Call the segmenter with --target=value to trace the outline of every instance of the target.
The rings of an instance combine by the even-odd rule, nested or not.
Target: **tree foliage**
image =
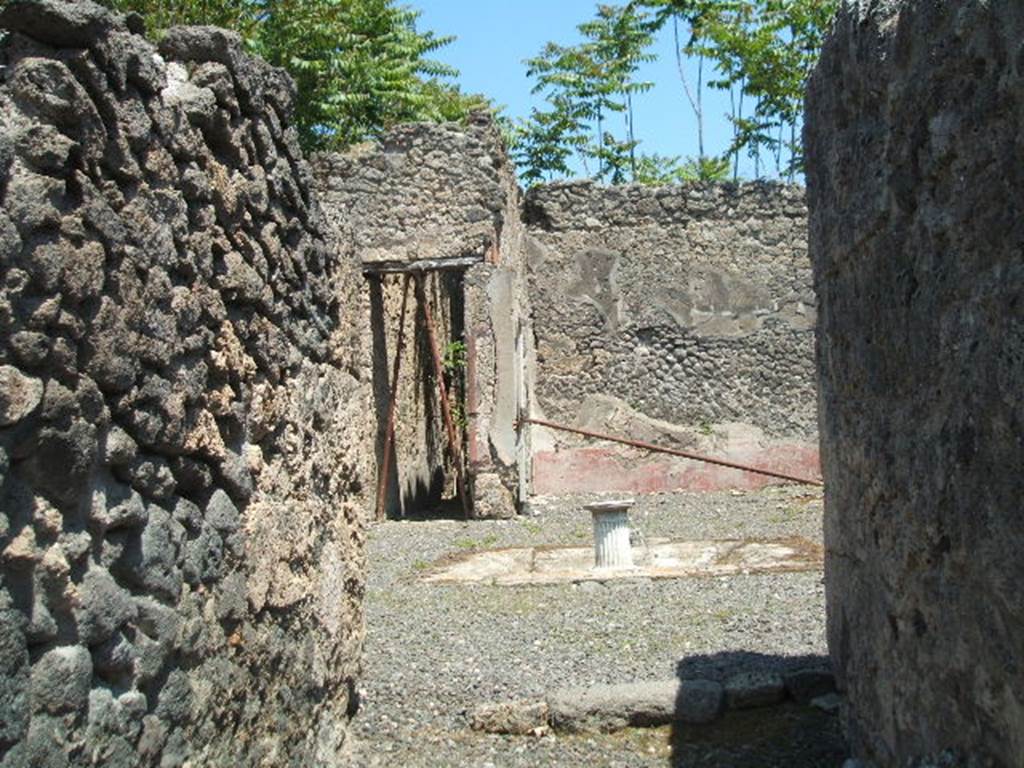
[[[258,22],[259,5],[248,0],[101,0],[104,4],[121,11],[136,11],[145,17],[148,35],[157,39],[168,27],[187,24],[219,26],[237,31],[245,38],[249,38]]]
[[[584,40],[571,47],[549,42],[539,55],[526,61],[529,76],[535,79],[534,93],[544,94],[546,108],[534,110],[529,119],[520,125],[513,146],[513,154],[520,165],[525,182],[535,182],[553,176],[567,173],[571,158],[575,156],[595,179],[619,183],[636,178],[639,166],[634,120],[633,100],[635,95],[649,90],[654,84],[636,78],[641,64],[651,60],[652,30],[647,12],[623,6],[597,5],[596,17],[576,27]],[[618,118],[622,120],[621,129],[614,128]]]
[[[697,126],[698,154],[695,164],[698,168],[711,167],[706,165],[705,144],[705,118],[703,98],[706,56],[704,50],[697,45],[705,20],[712,16],[720,4],[720,0],[637,0],[630,0],[633,5],[649,8],[654,16],[653,27],[659,31],[670,23],[672,28],[676,66],[686,99],[694,114]],[[695,74],[688,74],[685,57],[696,60]],[[681,41],[680,26],[690,31],[685,44]]]
[[[714,58],[719,78],[709,83],[711,87],[728,90],[739,89],[740,96],[753,102],[753,109],[745,115],[741,112],[730,116],[734,129],[732,152],[744,150],[754,158],[756,171],[762,162],[773,160],[776,173],[790,175],[802,169],[803,153],[800,135],[803,117],[803,98],[806,82],[819,56],[825,34],[836,7],[836,0],[733,0],[706,19],[701,30],[704,50]],[[788,154],[788,164],[782,162]]]
[[[295,120],[305,149],[337,149],[376,135],[401,122],[462,119],[470,110],[489,106],[485,98],[463,94],[451,80],[458,71],[429,57],[455,38],[417,30],[419,13],[389,0],[109,0],[117,9],[138,11],[146,17],[150,34],[157,37],[168,27],[177,24],[213,24],[239,31],[250,50],[290,72],[298,87]]]
[[[588,175],[615,183],[626,181],[652,183],[689,178],[708,180],[726,178],[731,164],[734,178],[738,175],[739,157],[744,153],[753,158],[756,177],[770,171],[791,178],[802,169],[803,94],[807,78],[819,56],[824,37],[838,0],[631,0],[625,7],[598,5],[598,17],[577,27],[585,39],[580,45],[565,47],[550,42],[538,57],[527,61],[528,74],[537,80],[535,91],[543,93],[548,103],[520,126],[514,149],[526,183],[568,174],[574,156]],[[652,85],[636,79],[640,65],[653,57],[650,51],[655,35],[671,29],[683,94],[696,119],[698,155],[680,163],[678,158],[638,155],[639,140],[633,128],[632,98]],[[706,87],[730,93],[732,141],[722,156],[709,156],[705,150],[705,92]],[[604,128],[609,114],[626,114],[628,127],[620,137]]]
[[[803,157],[801,134],[803,115],[803,95],[807,80],[818,58],[828,26],[837,6],[837,0],[633,0],[634,4],[652,10],[659,28],[671,23],[676,34],[680,75],[688,98],[697,115],[703,159],[703,113],[700,107],[704,63],[711,63],[715,76],[706,85],[730,93],[732,108],[728,118],[733,130],[733,140],[726,154],[733,158],[734,176],[737,171],[739,154],[744,151],[755,160],[755,175],[760,176],[766,164],[773,161],[776,174],[791,177],[802,169]],[[682,55],[697,63],[696,92],[684,69]],[[678,31],[680,23],[689,31],[685,42],[680,46]]]
[[[660,185],[694,181],[726,181],[729,174],[729,162],[727,158],[715,157],[689,158],[684,161],[677,157],[665,157],[655,154],[641,156],[639,162],[635,181],[642,184],[653,185]]]

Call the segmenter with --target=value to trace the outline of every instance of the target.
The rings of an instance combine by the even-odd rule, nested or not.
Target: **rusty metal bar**
[[[403,290],[398,335],[389,400],[386,431],[377,490],[376,509],[376,520],[383,520],[385,516],[386,493],[387,481],[390,465],[394,435],[401,359],[404,347],[405,323],[410,275],[405,275],[403,282]]]
[[[570,433],[578,434],[583,436],[615,442],[650,451],[668,454],[696,461],[767,476],[802,484],[821,487],[824,485],[821,481],[799,477],[719,459],[699,455],[640,441],[630,439],[583,429],[571,427],[539,419],[524,418],[519,420],[522,423],[528,423]]]
[[[465,331],[466,361],[465,383],[466,391],[465,411],[467,424],[467,460],[470,471],[477,471],[481,466],[479,438],[479,410],[477,376],[477,357],[475,328],[467,324]]]
[[[443,417],[449,440],[456,473],[456,489],[461,501],[465,518],[469,519],[470,509],[459,442],[444,381],[442,360],[436,337],[435,327],[424,287],[424,277],[421,272],[415,276],[417,297],[423,312],[424,321],[434,365]]]

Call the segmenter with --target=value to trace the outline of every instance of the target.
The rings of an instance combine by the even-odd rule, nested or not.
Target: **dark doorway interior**
[[[410,519],[462,518],[469,504],[464,505],[457,478],[466,452],[466,387],[464,270],[458,269],[407,272],[366,273],[369,282],[374,404],[377,424],[375,445],[378,471],[378,492],[383,501],[377,505],[379,518]],[[443,413],[442,390],[448,405],[448,414]]]

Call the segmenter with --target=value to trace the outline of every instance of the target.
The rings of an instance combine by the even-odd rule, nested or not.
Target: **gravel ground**
[[[693,766],[839,766],[844,754],[835,718],[804,708],[779,708],[729,717],[710,728],[634,730],[612,735],[582,736],[506,737],[474,733],[468,729],[466,713],[479,703],[541,697],[553,688],[683,676],[719,679],[742,670],[786,670],[825,662],[823,574],[817,572],[700,579],[648,580],[521,587],[422,584],[417,577],[438,560],[472,550],[527,545],[574,545],[590,542],[590,521],[581,504],[596,497],[535,498],[535,515],[508,521],[415,520],[386,522],[372,529],[368,550],[367,633],[361,707],[354,723],[355,765],[378,766]],[[650,538],[697,539],[801,536],[821,542],[821,493],[790,487],[772,487],[759,492],[677,493],[640,496],[632,513],[634,527]]]

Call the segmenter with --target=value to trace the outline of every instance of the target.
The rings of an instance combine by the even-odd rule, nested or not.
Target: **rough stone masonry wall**
[[[555,184],[532,189],[526,197],[527,253],[537,349],[537,408],[534,414],[559,422],[810,476],[817,474],[813,331],[816,303],[806,251],[806,209],[801,188],[767,184],[601,187],[588,182]],[[684,487],[752,486],[765,481],[759,476],[674,459],[542,429],[534,429],[534,490],[539,493],[611,490],[646,492]]]
[[[826,574],[830,653],[849,702],[846,718],[853,749],[885,766],[905,766],[947,750],[960,756],[941,764],[1024,766],[1024,515],[1024,164],[1024,5],[1017,2],[861,1],[844,3],[808,92],[807,139],[812,252],[821,307],[818,356],[823,460],[826,483]]]
[[[465,124],[398,126],[379,142],[358,147],[345,154],[324,154],[313,159],[318,191],[327,216],[343,230],[366,268],[396,267],[427,259],[451,267],[452,261],[472,260],[452,272],[462,274],[462,286],[452,283],[438,294],[435,315],[462,302],[462,317],[452,317],[447,338],[439,334],[439,345],[455,340],[462,328],[468,357],[464,377],[465,446],[472,483],[475,515],[485,517],[508,516],[514,513],[524,446],[513,424],[527,395],[532,338],[522,248],[523,230],[519,214],[519,193],[513,170],[495,125],[483,114]],[[399,416],[406,434],[398,437],[397,463],[408,479],[399,483],[408,495],[418,486],[410,479],[432,475],[438,464],[423,459],[440,455],[432,441],[444,432],[423,430],[414,423],[430,417],[441,423],[437,404],[410,400],[424,393],[424,370],[403,364]],[[390,373],[400,311],[400,277],[384,277],[386,296],[381,313],[384,329],[373,323],[377,335],[374,364]],[[386,409],[378,385],[378,415]]]
[[[349,250],[331,243],[309,188],[309,177],[289,121],[293,87],[283,74],[242,53],[238,38],[210,27],[172,30],[157,50],[141,36],[141,18],[116,16],[91,3],[13,1],[0,16],[6,30],[0,105],[0,765],[11,766],[331,765],[344,743],[361,640],[363,515],[357,478],[369,474],[360,455],[368,405],[360,307],[351,300],[358,277]]]

